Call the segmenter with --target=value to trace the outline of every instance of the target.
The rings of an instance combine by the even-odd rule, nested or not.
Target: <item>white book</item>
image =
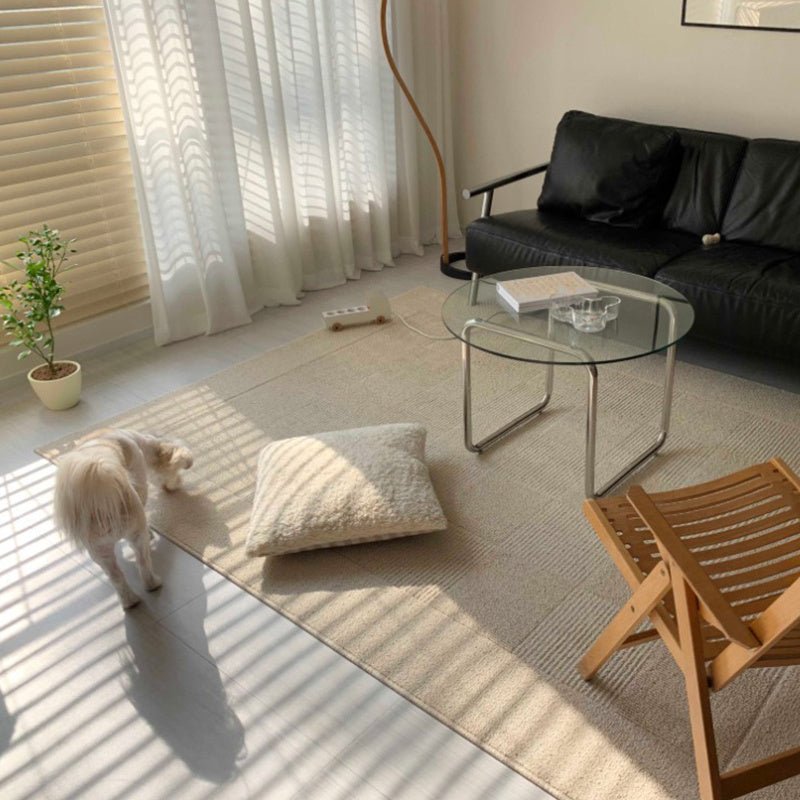
[[[547,275],[501,281],[496,284],[496,290],[499,297],[518,312],[531,311],[549,307],[555,301],[567,301],[596,295],[598,290],[574,271]]]

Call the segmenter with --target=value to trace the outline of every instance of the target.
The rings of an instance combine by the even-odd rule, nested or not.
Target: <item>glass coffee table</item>
[[[575,266],[519,269],[473,280],[452,292],[442,306],[443,323],[462,343],[464,441],[468,451],[481,453],[534,418],[547,406],[552,393],[554,366],[585,367],[589,377],[586,419],[584,484],[586,497],[602,496],[657,452],[665,442],[669,429],[674,377],[676,343],[692,329],[694,310],[682,294],[659,281],[622,271],[605,268]],[[666,369],[659,431],[653,444],[598,489],[595,484],[598,383],[598,366],[642,357],[666,350]],[[472,417],[471,353],[473,347],[504,358],[544,365],[546,373],[545,394],[539,403],[477,443],[473,440]],[[592,333],[579,332],[568,322],[558,321],[549,309],[517,314],[497,300],[495,285],[498,281],[553,274],[574,271],[598,288],[599,294],[620,298],[617,317],[607,323],[603,330]]]

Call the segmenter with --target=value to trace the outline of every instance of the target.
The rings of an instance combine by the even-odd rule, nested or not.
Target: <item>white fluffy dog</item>
[[[115,545],[119,539],[127,539],[133,547],[140,575],[146,589],[151,591],[161,586],[161,580],[153,570],[150,546],[150,535],[145,510],[148,468],[159,474],[163,488],[168,491],[179,489],[182,483],[181,470],[191,467],[193,460],[191,452],[180,444],[128,430],[107,429],[95,432],[81,440],[75,449],[58,459],[54,503],[56,523],[65,535],[81,548],[85,548],[93,559],[107,573],[125,609],[133,607],[140,599],[127,582],[116,560]]]

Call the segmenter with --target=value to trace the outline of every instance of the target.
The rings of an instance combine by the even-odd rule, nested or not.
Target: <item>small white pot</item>
[[[75,364],[77,368],[74,372],[64,377],[52,380],[38,380],[33,378],[32,374],[40,365],[30,370],[27,377],[32,388],[43,404],[50,410],[64,410],[75,406],[80,398],[82,380],[81,367],[77,362],[62,359],[55,363]]]

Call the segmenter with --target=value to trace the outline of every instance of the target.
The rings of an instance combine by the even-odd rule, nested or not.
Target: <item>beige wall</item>
[[[800,138],[800,34],[680,27],[681,0],[450,0],[455,130],[456,183],[459,189],[548,159],[555,127],[562,113],[571,108],[641,120],[758,136]],[[496,211],[535,206],[540,184],[536,178],[498,192],[495,198]],[[479,214],[479,200],[461,203],[462,224]]]

